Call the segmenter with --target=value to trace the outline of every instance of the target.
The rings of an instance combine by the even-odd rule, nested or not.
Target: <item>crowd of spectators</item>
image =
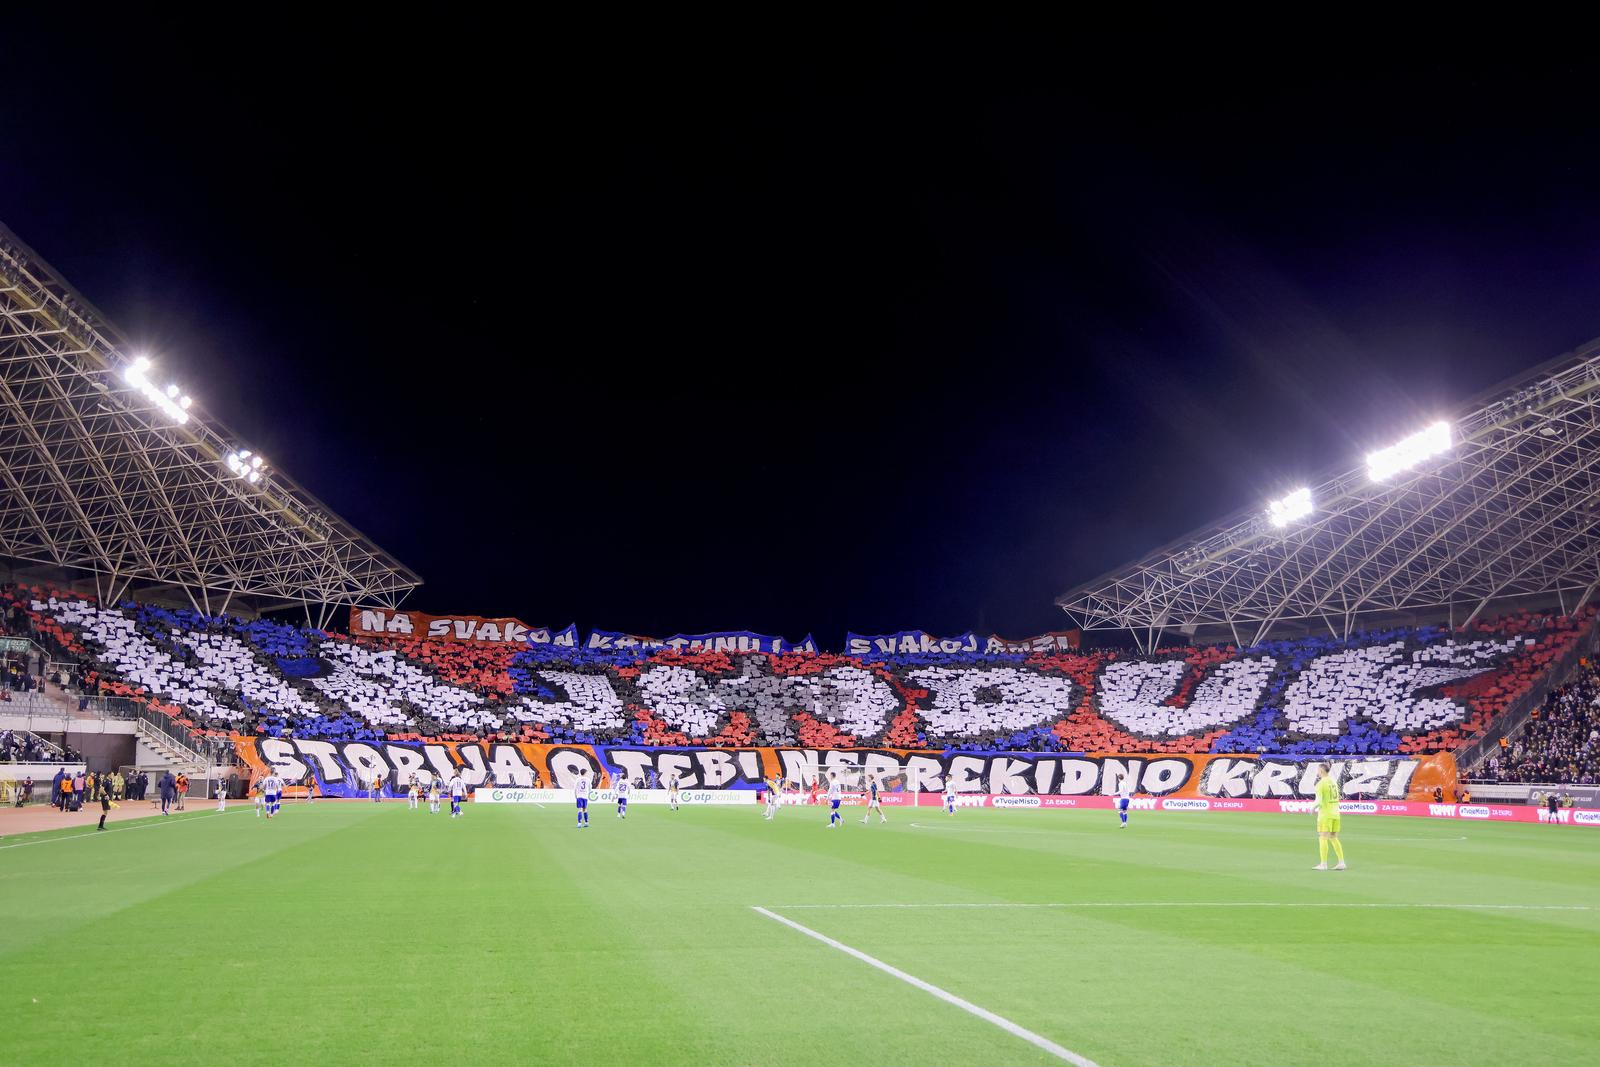
[[[38,587],[0,587],[0,617],[43,649],[46,663],[95,694],[138,702],[203,735],[254,734],[371,742],[389,737],[679,745],[785,745],[1057,751],[1236,752],[1354,755],[1442,750],[1482,732],[1497,713],[1561,662],[1592,618],[1516,615],[1460,632],[1437,626],[1269,641],[1252,647],[1165,648],[1148,657],[1109,649],[1044,655],[904,656],[869,662],[826,652],[774,656],[526,647],[482,647],[420,638],[356,639],[281,623],[141,604],[101,605],[91,596]]]
[[[1519,730],[1501,741],[1500,751],[1486,762],[1487,777],[1508,782],[1566,784],[1600,784],[1600,662],[1585,660],[1571,681],[1549,693],[1543,704]]]
[[[2,730],[0,734],[0,762],[40,762],[59,757],[60,753],[37,736],[26,731]]]

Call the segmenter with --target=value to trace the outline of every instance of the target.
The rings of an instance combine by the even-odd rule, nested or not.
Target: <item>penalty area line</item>
[[[865,953],[763,907],[752,905],[752,910],[850,956],[1000,1028],[1005,1031],[1064,1061],[1083,1067],[1098,1067],[1093,1061],[1007,1019]]]

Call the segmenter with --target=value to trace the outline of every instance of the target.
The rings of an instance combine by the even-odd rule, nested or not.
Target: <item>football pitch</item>
[[[348,1062],[644,1064],[1025,1063],[1578,1063],[1600,1058],[1600,832],[1574,828],[1345,816],[1348,872],[1317,872],[1312,816],[1137,812],[1125,831],[1110,812],[891,811],[889,825],[861,826],[858,808],[834,831],[818,808],[786,808],[770,824],[751,808],[638,806],[624,823],[597,803],[591,829],[577,831],[570,806],[469,806],[460,820],[392,802],[291,803],[271,822],[239,803],[222,816],[197,803],[185,816],[124,821],[103,835],[77,829],[0,839],[0,1062]]]

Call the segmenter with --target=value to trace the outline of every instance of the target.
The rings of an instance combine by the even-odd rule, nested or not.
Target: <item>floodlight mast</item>
[[[93,574],[101,597],[118,600],[135,581],[178,587],[199,611],[224,610],[236,595],[311,605],[366,603],[395,607],[422,581],[278,470],[268,479],[264,463],[255,482],[231,475],[226,460],[237,438],[174,384],[151,380],[157,360],[135,350],[117,330],[15,235],[0,225],[0,462],[0,555]]]
[[[1600,339],[1476,399],[1459,414],[1374,452],[1365,468],[1343,471],[1310,486],[1315,513],[1275,526],[1269,511],[1245,511],[1064,594],[1056,603],[1086,630],[1127,630],[1154,642],[1167,627],[1218,627],[1253,643],[1282,623],[1296,622],[1346,633],[1364,616],[1448,608],[1469,622],[1497,599],[1546,595],[1570,610],[1593,597],[1600,564]],[[1372,457],[1387,453],[1383,480],[1375,482]]]

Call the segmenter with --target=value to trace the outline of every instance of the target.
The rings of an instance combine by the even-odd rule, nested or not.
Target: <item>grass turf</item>
[[[568,807],[470,806],[460,821],[390,803],[289,804],[278,820],[255,819],[249,807],[119,824],[115,833],[56,832],[0,839],[0,1062],[205,1062],[263,1055],[271,1062],[347,1061],[750,1064],[898,1062],[1058,1063],[1012,1034],[751,910],[759,904],[1000,1015],[1104,1066],[1216,1062],[1575,1063],[1600,1055],[1600,1018],[1591,1000],[1600,972],[1600,833],[1578,828],[1345,817],[1349,872],[1318,873],[1311,816],[1136,812],[1127,831],[1108,812],[892,811],[890,825],[824,830],[819,809],[787,807],[772,824],[750,809],[637,807],[624,824],[597,804],[592,829],[576,831]],[[1391,906],[1444,904],[1551,905],[1527,911]],[[843,908],[840,903],[962,906]]]

